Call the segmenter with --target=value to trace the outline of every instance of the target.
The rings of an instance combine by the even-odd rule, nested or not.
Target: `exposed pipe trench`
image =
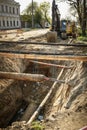
[[[12,80],[12,82],[10,86],[8,86],[7,90],[5,90],[7,94],[6,95],[2,93],[2,94],[0,93],[0,97],[2,97],[3,96],[3,98],[7,98],[6,100],[4,100],[2,98],[0,98],[0,104],[2,103],[4,103],[4,106],[3,107],[6,107],[6,111],[4,110],[4,108],[1,108],[1,110],[3,109],[3,111],[2,111],[3,113],[0,113],[0,119],[2,120],[0,121],[0,127],[7,127],[8,124],[9,124],[10,121],[10,122],[14,115],[14,116],[17,111],[22,110],[20,109],[23,100],[25,100],[26,105],[30,105],[27,107],[26,112],[27,113],[27,109],[32,112],[24,115],[21,119],[21,120],[24,120],[27,114],[27,122],[32,115],[32,114],[37,109],[37,103],[36,103],[30,100],[31,97],[30,97],[30,95],[33,96],[31,95],[32,94],[31,91],[35,91],[35,89],[31,87],[33,87],[32,85],[34,85],[35,84],[35,82],[38,84],[38,81],[40,81],[40,80],[38,80],[38,77],[37,76],[36,77],[32,77],[32,75],[35,76],[35,74],[31,74],[29,75],[28,73],[25,74],[25,73],[18,73],[18,72],[2,72],[2,71],[0,71],[0,78],[3,78],[6,79],[6,77],[10,79],[16,79],[16,80]],[[53,78],[52,79],[46,76],[44,76],[45,71],[47,71],[50,70],[50,67],[49,68],[47,67],[47,69],[45,69],[46,68],[46,65],[44,69],[44,66],[40,68],[43,70],[44,73],[43,74],[41,74],[41,81],[43,77],[44,77],[44,81],[46,81],[48,83],[49,82],[50,85],[53,81],[56,81],[57,83],[60,82],[60,83],[65,81],[59,81],[59,80],[56,80],[56,78]],[[29,73],[32,72],[32,69],[35,69],[33,67],[35,67],[35,63],[33,63],[31,64],[31,62],[27,61],[26,62],[23,62],[27,64],[24,64],[25,67],[24,68],[26,68],[26,71],[23,72],[29,72]],[[40,87],[38,86],[39,90],[41,90],[41,93],[43,93],[43,95],[41,94],[42,97],[41,99],[39,98],[38,99],[40,99],[39,104],[43,98],[44,97],[48,90],[45,89],[47,89],[45,85],[45,88],[43,89],[44,86],[43,87]],[[27,79],[25,78],[27,74],[29,77],[27,77],[28,80],[30,80],[28,78],[31,77],[32,81],[35,81],[34,83],[32,82],[32,83],[30,81],[21,81],[21,82],[19,82],[17,81],[17,77],[18,79],[24,80],[24,78]],[[9,102],[7,106],[8,99],[7,96],[9,95]],[[26,97],[23,98],[23,95],[26,95]],[[28,85],[26,86],[27,82],[28,82],[29,86]],[[28,95],[30,97],[29,99],[27,98]],[[40,71],[38,67],[38,71]],[[18,74],[19,74],[19,78],[18,78]],[[32,66],[32,64],[33,64],[34,66]],[[55,67],[55,69],[58,69]],[[11,108],[11,111],[9,110]],[[54,68],[52,67],[51,69]],[[37,80],[34,79],[36,78]],[[30,69],[30,71],[28,71]],[[22,74],[22,76],[20,76]],[[2,77],[1,75],[3,75]],[[23,78],[22,76],[24,76]],[[22,78],[20,78],[20,77],[22,77]],[[45,91],[43,92],[43,90]],[[16,106],[18,104],[18,106]],[[42,66],[42,65],[39,65]],[[32,68],[29,68],[32,67]],[[10,77],[9,77],[10,74]],[[26,94],[27,91],[27,94]],[[6,119],[5,116],[6,116]],[[31,64],[31,66],[30,65]],[[34,72],[34,73],[36,73]],[[40,73],[38,72],[38,73]],[[23,83],[23,82],[25,82]],[[19,84],[17,85],[17,84]],[[30,85],[30,84],[32,84]],[[37,85],[35,87],[37,86]],[[24,89],[26,89],[24,90]],[[27,89],[29,89],[27,90]],[[15,98],[17,98],[15,99]],[[2,102],[2,101],[4,101]],[[15,102],[13,103],[13,102]],[[2,106],[0,105],[0,106]],[[19,64],[19,63],[18,63]],[[48,63],[49,64],[49,63]],[[29,65],[28,64],[29,64]],[[28,70],[27,70],[28,69]],[[39,75],[40,76],[40,75]],[[12,78],[13,77],[13,78]],[[36,78],[37,77],[37,78]],[[1,79],[2,80],[2,79]],[[28,93],[29,92],[29,93]],[[31,94],[30,93],[31,93]],[[16,97],[15,97],[16,96]],[[25,98],[25,99],[24,99]],[[4,103],[5,102],[5,103]],[[6,104],[5,103],[6,103]],[[16,103],[17,103],[17,104]],[[13,112],[12,111],[13,111]],[[5,113],[4,113],[5,112]],[[4,115],[5,114],[5,115]],[[8,116],[9,116],[9,117]],[[8,118],[7,117],[8,117]]]
[[[49,98],[53,91],[57,83],[56,81],[55,81],[52,86],[51,88],[41,103],[34,113],[31,117],[27,123],[29,126],[31,123],[36,117],[39,113],[40,111],[43,107]],[[57,78],[58,81],[63,73],[64,69],[63,68]],[[27,111],[29,112],[28,109]]]

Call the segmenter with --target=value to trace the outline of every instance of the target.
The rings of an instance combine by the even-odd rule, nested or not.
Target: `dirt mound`
[[[63,130],[77,130],[87,125],[87,62],[75,62],[74,64],[74,68],[71,70],[65,71],[63,75],[63,79],[65,79],[67,84],[63,84],[59,86],[54,98],[53,99],[53,104],[51,104],[49,111],[46,113],[50,113],[46,115],[46,119],[49,121],[46,124],[46,130],[58,130],[56,129]]]
[[[8,80],[4,79],[0,79],[0,126],[3,127],[7,125],[6,121],[7,122],[9,122],[9,121],[17,110],[21,104],[22,100],[21,101],[22,97],[22,91],[20,87],[18,82],[15,81],[10,79]],[[22,60],[16,59],[11,59],[0,57],[0,71],[15,72],[23,72],[25,68],[23,64]]]

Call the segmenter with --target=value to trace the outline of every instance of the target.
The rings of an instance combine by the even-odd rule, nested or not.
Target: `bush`
[[[87,37],[85,37],[81,36],[76,39],[82,41],[87,41]]]

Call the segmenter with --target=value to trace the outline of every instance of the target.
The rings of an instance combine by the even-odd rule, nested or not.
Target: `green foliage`
[[[41,8],[37,8],[36,12],[35,13],[35,17],[34,18],[36,19],[34,19],[36,23],[40,23],[42,19],[42,13],[40,9]]]
[[[22,13],[24,14],[31,15],[32,15],[32,3],[30,3]],[[37,11],[38,6],[37,2],[33,2],[33,13],[35,13],[36,9]]]
[[[40,27],[43,27],[43,22],[49,22],[50,23],[49,11],[50,7],[50,3],[48,2],[42,2],[39,7],[37,2],[33,2],[33,12],[34,20],[34,24],[39,24]],[[31,25],[32,19],[32,3],[30,3],[27,7],[22,13],[24,15],[21,16],[21,20],[24,21],[26,21],[30,23]]]
[[[31,15],[27,15],[25,14],[20,16],[22,22],[23,21],[29,21],[31,24]]]
[[[31,130],[44,130],[44,127],[40,122],[36,121],[34,122],[33,122],[31,126]]]
[[[80,36],[80,38],[79,36],[77,40],[84,41],[86,41],[87,43],[87,37]]]
[[[43,15],[44,20],[47,22],[49,22],[49,15],[50,3],[48,2],[43,2],[40,4],[40,8]]]
[[[87,29],[86,32],[86,36],[82,36],[82,30],[80,26],[78,29],[77,27],[77,35],[78,33],[79,37],[83,37],[83,38],[87,37]]]
[[[42,2],[40,5],[40,7],[41,9],[44,14],[47,13],[48,15],[50,7],[50,3],[48,2]]]

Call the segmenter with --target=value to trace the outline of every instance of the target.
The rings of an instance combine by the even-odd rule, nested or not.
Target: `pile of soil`
[[[46,110],[46,130],[78,130],[85,126],[87,126],[87,62],[75,62],[74,65],[75,65],[73,69],[71,70],[65,71],[65,75],[64,73],[62,79],[65,79],[67,82],[67,84],[63,84],[59,86],[58,85],[58,89],[53,99],[52,100],[52,105],[51,103],[50,108],[47,112]]]

